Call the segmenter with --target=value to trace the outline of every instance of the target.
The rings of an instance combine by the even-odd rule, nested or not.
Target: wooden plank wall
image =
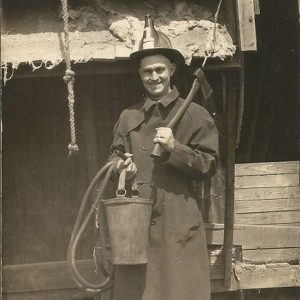
[[[282,244],[283,236],[288,237],[291,232],[300,226],[300,196],[299,173],[299,162],[277,162],[273,163],[262,163],[242,164],[236,165],[235,190],[235,223],[240,224],[257,225],[261,225],[261,236],[267,241],[270,237],[274,242],[272,246],[265,247],[257,244],[257,248],[250,248],[243,244],[243,257],[247,260],[254,262],[260,262],[271,261],[276,262],[299,261],[300,257],[300,242],[299,237],[295,236],[297,243],[291,247],[288,243]],[[247,238],[251,239],[251,235]]]
[[[291,225],[300,226],[300,197],[299,174],[299,162],[278,162],[276,163],[267,163],[245,164],[236,165],[236,173],[235,182],[236,216],[235,223],[240,224],[256,224]]]

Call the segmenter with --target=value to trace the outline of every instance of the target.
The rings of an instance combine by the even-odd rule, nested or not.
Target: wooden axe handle
[[[191,103],[198,92],[201,86],[202,76],[204,76],[203,72],[201,68],[200,68],[195,71],[194,76],[196,77],[193,82],[191,89],[187,97],[182,105],[178,110],[174,116],[167,125],[166,127],[171,128],[173,128],[176,124],[182,117],[188,108],[190,104]],[[151,156],[154,157],[158,157],[162,156],[163,150],[162,146],[158,143],[156,143],[152,152]]]

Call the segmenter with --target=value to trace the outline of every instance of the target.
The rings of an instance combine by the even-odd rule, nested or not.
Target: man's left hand
[[[119,160],[116,166],[117,169],[120,174],[123,169],[126,169],[126,180],[128,180],[134,177],[137,172],[137,168],[135,164],[132,160],[132,154],[130,153],[124,153],[124,156],[128,158],[125,159],[125,162],[123,159],[119,158]]]
[[[175,146],[175,139],[171,128],[163,127],[158,127],[160,128],[156,128],[156,134],[154,139],[154,143],[158,143],[163,147],[166,152],[170,152]]]

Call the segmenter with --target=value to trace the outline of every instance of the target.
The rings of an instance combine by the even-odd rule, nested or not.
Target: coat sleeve
[[[115,149],[124,153],[125,151],[124,134],[122,134],[122,121],[124,112],[122,112],[117,123],[115,125],[113,129],[113,140],[111,146],[111,152],[113,153]]]
[[[129,136],[129,132],[135,128],[139,125],[144,121],[144,114],[140,112],[141,102],[134,107],[123,110],[120,115],[119,119],[114,128],[113,133],[113,141],[111,147],[111,151],[117,150],[124,153],[132,153],[131,146]]]
[[[126,152],[125,149],[125,145],[123,136],[120,129],[121,117],[120,117],[118,121],[115,125],[113,131],[113,139],[110,149],[111,147],[111,152],[106,162],[108,163],[113,161],[118,158],[117,151],[124,153]],[[115,192],[117,188],[117,184],[119,176],[119,173],[116,167],[113,171],[112,176],[109,181],[106,189],[104,194],[104,198],[107,199],[115,197]]]
[[[193,122],[191,136],[189,143],[187,145],[183,144],[176,140],[174,149],[170,153],[168,157],[164,160],[163,164],[171,166],[185,173],[186,175],[195,179],[206,180],[210,178],[215,174],[217,169],[218,146],[218,134],[216,126],[213,120],[207,111],[205,111],[202,117],[192,118]]]

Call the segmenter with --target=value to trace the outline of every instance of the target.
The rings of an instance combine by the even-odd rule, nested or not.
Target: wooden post
[[[300,160],[300,124],[298,121],[298,128],[297,140],[298,160]],[[299,68],[300,64],[298,59],[298,95],[300,94],[300,73]],[[298,0],[298,13],[300,16],[300,0]],[[297,109],[300,114],[300,101],[298,101],[298,104]],[[298,34],[298,45],[300,45],[300,38]],[[299,178],[299,185],[300,183],[300,176]],[[298,57],[299,59],[299,51],[298,53]]]
[[[241,51],[256,51],[257,49],[256,32],[255,23],[255,19],[254,4],[253,0],[236,0],[238,21],[239,33]]]
[[[225,177],[226,175],[225,184],[225,209],[224,232],[224,285],[226,288],[230,287],[231,283],[232,255],[233,241],[234,217],[234,184],[235,152],[235,146],[236,140],[235,136],[236,130],[235,126],[236,114],[236,89],[235,74],[230,72],[226,74],[227,76],[225,83],[226,99],[226,150],[225,148],[226,154],[226,163]]]
[[[239,148],[240,141],[241,135],[242,126],[244,111],[244,101],[245,87],[244,80],[245,76],[244,72],[244,68],[242,67],[239,71],[239,99],[238,104],[237,127],[237,131],[236,148]]]

